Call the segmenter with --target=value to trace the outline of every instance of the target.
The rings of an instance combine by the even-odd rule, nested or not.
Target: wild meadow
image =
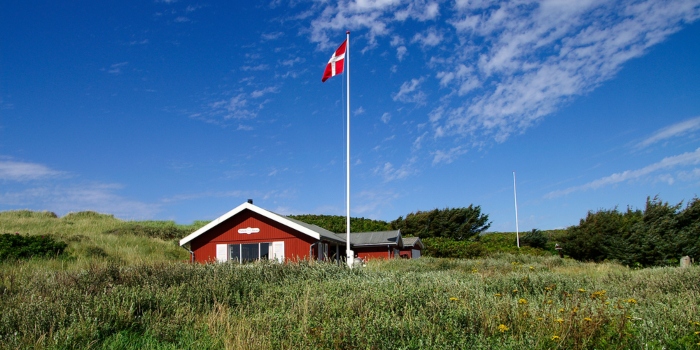
[[[56,235],[70,244],[65,254],[55,258],[0,262],[0,348],[213,349],[630,349],[700,349],[700,266],[633,269],[614,263],[585,263],[557,256],[498,253],[475,259],[442,259],[425,257],[415,260],[370,261],[366,267],[351,269],[331,263],[304,261],[282,264],[265,261],[248,264],[188,264],[187,253],[172,240],[147,236],[184,228],[171,223],[125,222],[104,215],[67,218],[41,217],[36,213],[21,218],[0,212],[0,232]]]

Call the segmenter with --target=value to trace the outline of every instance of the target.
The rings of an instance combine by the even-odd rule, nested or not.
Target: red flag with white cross
[[[322,82],[324,82],[328,79],[334,76],[343,72],[346,49],[347,40],[343,42],[330,59],[326,67],[323,75]]]

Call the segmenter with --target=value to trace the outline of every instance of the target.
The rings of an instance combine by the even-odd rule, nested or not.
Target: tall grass
[[[503,254],[490,258],[470,260],[433,259],[372,261],[364,268],[351,270],[333,264],[306,262],[283,264],[264,262],[244,265],[228,264],[143,263],[124,265],[108,261],[94,263],[83,270],[23,269],[22,264],[0,271],[0,347],[9,348],[73,348],[77,347],[134,348],[227,348],[231,349],[350,348],[408,348],[601,349],[681,349],[698,346],[700,327],[700,267],[633,270],[614,264],[585,264],[566,259]]]
[[[43,261],[32,261],[24,265],[27,268],[37,268],[85,269],[94,262],[109,261],[121,264],[153,263],[167,261],[182,261],[189,259],[188,253],[177,245],[177,239],[189,234],[205,224],[201,221],[190,225],[178,225],[171,221],[143,221],[137,222],[120,220],[111,215],[87,211],[71,213],[59,218],[53,212],[37,212],[25,210],[0,212],[0,233],[19,233],[25,235],[49,235],[68,244],[66,257],[59,260]]]

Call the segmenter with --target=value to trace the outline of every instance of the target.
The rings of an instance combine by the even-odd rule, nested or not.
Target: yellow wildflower
[[[544,319],[541,317],[537,317],[538,322],[539,321],[542,321]]]
[[[584,321],[591,322],[592,322],[592,319],[590,317],[586,317],[585,316]]]
[[[561,318],[559,318],[555,320],[555,322],[562,323],[565,321]]]
[[[551,304],[554,302],[551,300],[547,300],[546,302],[547,304]]]
[[[580,292],[584,293],[587,291],[585,289],[581,288],[577,290]]]
[[[477,273],[478,271],[478,270],[474,268],[474,270],[473,268],[471,272],[473,273]]]
[[[558,311],[561,313],[565,312],[565,309],[564,308],[560,308]]]
[[[534,267],[533,266],[529,266],[530,271],[531,270],[534,270]]]
[[[638,302],[633,298],[629,298],[631,299],[627,299],[626,302],[631,304],[635,304]]]
[[[458,301],[459,299],[455,297],[450,297],[449,300],[452,301]]]
[[[496,297],[500,297],[503,296],[499,293],[496,293],[495,295]]]
[[[560,340],[560,337],[556,335],[553,335],[551,338],[551,340],[556,341]]]
[[[508,327],[503,324],[501,324],[498,326],[498,330],[503,333],[504,332],[508,331],[509,329]]]
[[[515,289],[511,292],[516,293],[519,291],[516,289]]]
[[[526,304],[528,303],[526,299],[522,298],[521,297],[518,301],[518,304]]]

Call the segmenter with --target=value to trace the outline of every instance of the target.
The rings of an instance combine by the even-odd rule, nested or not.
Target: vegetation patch
[[[18,260],[34,258],[57,257],[63,253],[67,246],[64,242],[55,240],[51,235],[35,235],[31,236],[27,235],[13,234],[5,233],[0,236],[0,261]]]

